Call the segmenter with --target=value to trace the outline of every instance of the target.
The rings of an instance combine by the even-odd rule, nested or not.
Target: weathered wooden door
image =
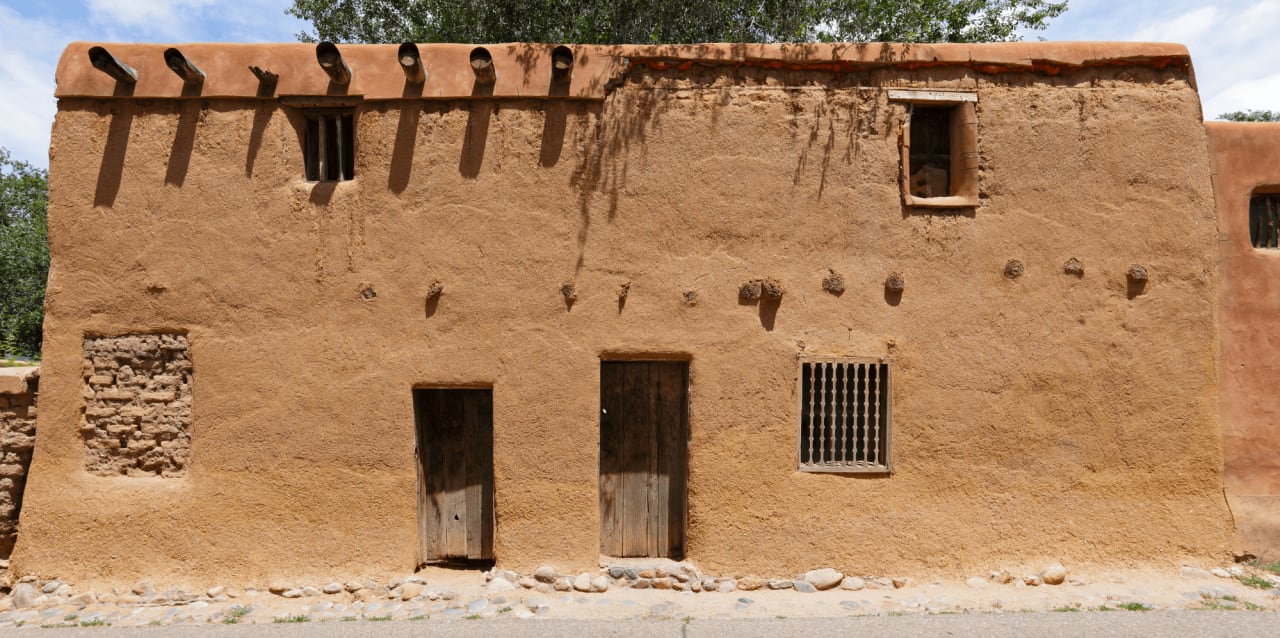
[[[418,511],[421,553],[424,562],[493,560],[494,521],[492,391],[488,389],[415,389],[413,393],[419,465]]]
[[[683,558],[687,504],[688,421],[687,416],[688,364],[683,362],[603,362],[601,368],[600,494],[601,532],[601,553],[617,557],[660,557]]]

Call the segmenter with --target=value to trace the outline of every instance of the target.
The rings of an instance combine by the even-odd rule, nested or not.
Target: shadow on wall
[[[490,120],[495,109],[495,105],[492,101],[485,99],[471,102],[469,106],[469,115],[459,163],[459,172],[464,178],[471,179],[478,177],[486,148]],[[484,82],[477,76],[472,92],[472,97],[486,98],[492,95],[494,85],[490,82]]]
[[[400,112],[388,175],[388,188],[393,193],[399,195],[407,188],[412,172],[412,166],[416,145],[417,132],[422,110],[421,103],[412,99],[422,96],[423,84],[416,84],[406,80],[403,91],[404,102],[399,105]]]
[[[183,186],[189,167],[197,126],[207,105],[202,106],[199,102],[189,101],[179,104],[179,116],[178,123],[168,160],[165,179],[165,185]]]

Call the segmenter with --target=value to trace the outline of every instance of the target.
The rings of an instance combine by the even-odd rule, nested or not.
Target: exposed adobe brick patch
[[[81,429],[85,444],[85,468],[92,474],[107,476],[181,476],[186,470],[190,442],[192,366],[190,362],[187,336],[172,334],[91,337],[84,340],[84,365],[83,369],[85,408]]]

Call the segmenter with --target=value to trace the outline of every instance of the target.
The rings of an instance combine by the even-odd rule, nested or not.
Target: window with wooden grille
[[[843,359],[802,360],[800,382],[800,411],[799,470],[808,472],[869,473],[886,473],[890,471],[891,402],[890,397],[890,363],[877,359]]]
[[[349,180],[354,177],[354,148],[355,140],[353,114],[348,110],[340,111],[312,111],[305,113],[304,153],[305,177],[307,181],[340,181]]]
[[[1256,194],[1251,197],[1249,211],[1250,235],[1252,247],[1263,249],[1280,249],[1280,194]]]

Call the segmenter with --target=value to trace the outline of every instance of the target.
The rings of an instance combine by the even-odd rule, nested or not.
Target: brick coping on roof
[[[139,73],[134,87],[123,86],[91,65],[87,51],[98,43],[73,42],[64,50],[57,69],[55,97],[210,98],[214,97],[357,96],[367,100],[410,99],[452,99],[476,97],[543,98],[553,93],[560,98],[603,99],[611,82],[637,61],[660,68],[723,64],[848,72],[878,68],[967,67],[982,73],[1032,72],[1051,75],[1074,68],[1107,67],[1181,67],[1191,79],[1191,58],[1185,46],[1176,44],[1117,42],[1021,42],[978,44],[826,44],[571,45],[575,60],[567,90],[551,91],[551,53],[557,44],[487,44],[498,77],[491,90],[479,90],[468,58],[476,44],[419,44],[422,62],[429,76],[423,85],[408,84],[397,61],[397,44],[337,46],[354,75],[348,86],[334,86],[316,60],[315,45],[303,43],[271,44],[194,43],[181,45],[106,43],[100,45]],[[207,75],[202,87],[184,91],[183,80],[166,66],[162,52],[173,45]],[[264,91],[249,66],[257,66],[280,75],[274,91]]]

